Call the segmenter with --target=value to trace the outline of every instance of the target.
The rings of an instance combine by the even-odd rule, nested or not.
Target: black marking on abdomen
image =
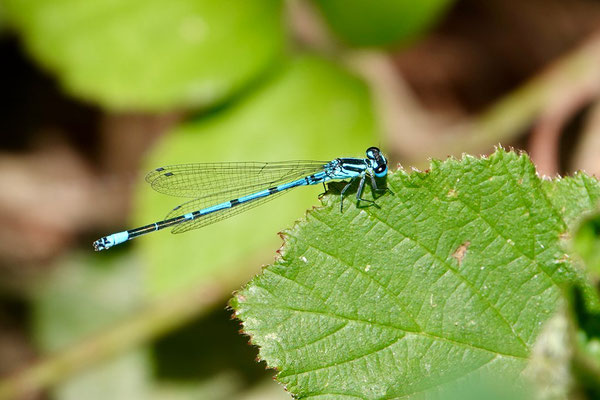
[[[182,222],[186,221],[185,215],[176,217],[154,223],[130,230],[127,231],[128,235],[128,239],[130,239],[152,232],[176,225]]]
[[[230,201],[230,206],[232,207],[236,206],[240,204],[240,201],[238,199],[234,199]]]
[[[268,189],[269,190],[269,194],[274,194],[280,191],[279,190],[277,187],[273,187]]]

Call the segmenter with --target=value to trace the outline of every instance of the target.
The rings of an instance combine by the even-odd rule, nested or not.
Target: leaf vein
[[[258,303],[244,303],[251,306],[267,306],[271,308],[287,311],[320,315],[343,320],[348,320],[354,322],[400,331],[403,335],[412,334],[416,336],[422,336],[431,339],[443,341],[453,344],[472,349],[485,351],[490,353],[512,358],[526,360],[528,357],[519,355],[506,353],[480,346],[445,337],[422,331],[412,331],[393,325],[360,319],[338,314],[328,311],[301,309],[294,308],[286,305],[279,305],[271,304],[267,305]]]
[[[447,261],[439,257],[428,248],[417,240],[405,233],[400,231],[397,227],[393,227],[373,213],[370,214],[384,225],[386,225],[392,231],[394,231],[400,235],[406,237],[430,254],[433,258],[439,262],[465,283],[466,285],[470,287],[472,291],[476,293],[481,300],[489,305],[490,307],[510,329],[514,334],[516,338],[522,345],[525,350],[529,349],[526,344],[520,336],[515,332],[513,327],[502,313],[480,292],[478,288],[450,265]]]

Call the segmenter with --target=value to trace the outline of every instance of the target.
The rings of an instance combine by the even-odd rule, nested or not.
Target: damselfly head
[[[366,154],[367,158],[371,161],[371,166],[373,169],[375,176],[380,177],[384,177],[387,173],[388,170],[387,165],[387,160],[378,147],[371,147],[366,150]]]

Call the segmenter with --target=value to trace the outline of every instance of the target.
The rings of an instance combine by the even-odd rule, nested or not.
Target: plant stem
[[[600,88],[600,30],[579,47],[562,57],[528,82],[500,99],[480,114],[458,121],[452,121],[429,112],[422,107],[414,95],[407,88],[388,55],[379,51],[347,52],[344,58],[345,62],[368,82],[372,90],[380,119],[389,141],[406,163],[417,165],[423,164],[425,159],[432,157],[460,156],[463,152],[472,153],[488,153],[499,143],[510,143],[522,136],[546,110],[551,109],[560,102],[569,104],[567,100],[580,98],[582,94]]]

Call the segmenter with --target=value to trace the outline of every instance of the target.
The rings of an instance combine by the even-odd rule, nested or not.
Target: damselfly
[[[358,202],[373,202],[362,197],[366,176],[370,178],[373,190],[379,191],[376,182],[376,177],[385,177],[388,171],[386,159],[377,147],[371,147],[366,150],[366,158],[337,158],[329,162],[305,161],[294,161],[261,163],[253,162],[231,163],[204,163],[167,166],[155,169],[146,176],[146,181],[158,192],[170,195],[192,199],[174,208],[163,220],[137,228],[112,234],[97,240],[92,244],[96,251],[104,250],[134,238],[169,227],[173,227],[172,233],[180,233],[206,226],[237,214],[264,203],[296,187],[319,184],[334,180],[351,179],[340,192],[341,200],[340,211],[343,211],[344,194],[355,179],[360,179],[356,197]]]

